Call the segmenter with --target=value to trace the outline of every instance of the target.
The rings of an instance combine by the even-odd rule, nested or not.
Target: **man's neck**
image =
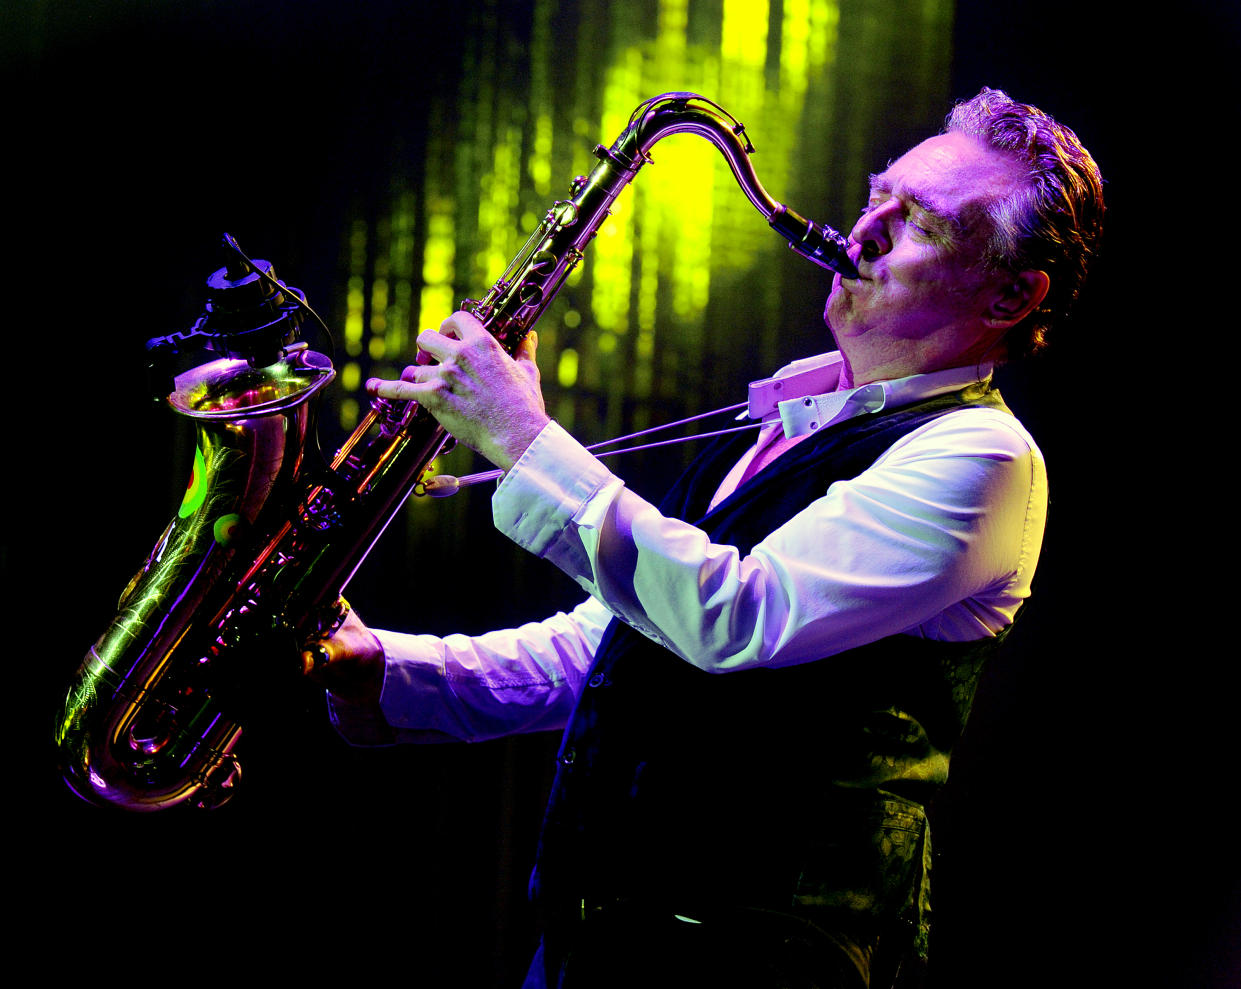
[[[967,337],[930,337],[920,340],[883,341],[859,338],[836,341],[842,356],[839,390],[844,390],[876,382],[956,368],[1002,362],[1006,354],[1002,342],[988,341],[980,333]]]
[[[842,351],[841,353],[842,359],[837,387],[836,391],[846,391],[855,387],[852,368],[848,358]]]
[[[962,353],[949,356],[941,355],[922,357],[913,353],[882,362],[854,365],[843,351],[838,390],[843,391],[874,382],[892,380],[919,374],[925,374],[983,363],[986,357],[970,353]]]

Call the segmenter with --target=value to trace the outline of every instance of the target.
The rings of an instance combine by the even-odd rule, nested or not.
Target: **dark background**
[[[18,731],[10,736],[10,845],[23,930],[53,932],[73,964],[158,970],[184,963],[233,975],[243,954],[256,973],[410,979],[415,985],[511,985],[534,942],[533,920],[522,899],[555,740],[539,736],[477,746],[350,751],[326,729],[318,696],[294,684],[285,707],[248,731],[245,795],[215,814],[117,815],[80,805],[59,783],[48,738],[61,690],[177,496],[172,424],[144,399],[141,341],[192,321],[219,231],[239,226],[314,298],[337,278],[339,231],[350,202],[384,180],[395,130],[455,73],[470,3],[196,3],[8,3],[2,17],[7,113],[7,367],[10,386],[9,528],[2,548]],[[968,97],[985,82],[1037,103],[1076,128],[1109,179],[1108,245],[1075,327],[1041,363],[1005,374],[1004,389],[1046,451],[1054,484],[1049,534],[1036,592],[1005,664],[986,680],[941,814],[936,986],[1110,985],[1235,986],[1238,970],[1235,710],[1224,668],[1236,652],[1214,641],[1232,617],[1222,563],[1232,552],[1226,499],[1218,490],[1211,380],[1230,355],[1231,176],[1238,17],[1202,2],[1177,5],[1138,23],[1078,2],[985,4],[958,2],[952,97]],[[445,621],[514,620],[522,594],[497,588],[494,609],[465,608],[444,561],[418,561]],[[538,610],[575,597],[549,572]],[[502,538],[478,535],[479,554],[509,552]]]

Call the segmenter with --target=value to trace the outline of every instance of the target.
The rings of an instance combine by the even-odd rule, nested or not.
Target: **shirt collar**
[[[837,391],[844,358],[838,351],[792,362],[770,378],[750,383],[747,417],[773,422],[778,418],[783,424],[786,437],[798,436],[855,416],[903,406],[975,385],[987,385],[994,369],[990,362],[874,382],[843,391]]]

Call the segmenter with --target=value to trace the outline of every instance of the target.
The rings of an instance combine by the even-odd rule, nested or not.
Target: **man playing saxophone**
[[[325,646],[328,661],[314,673],[329,690],[337,727],[357,743],[490,738],[512,732],[565,729],[532,887],[548,923],[527,986],[631,985],[638,978],[722,986],[889,986],[902,965],[925,954],[929,889],[926,803],[943,782],[982,667],[1028,595],[1043,533],[1048,488],[1040,450],[989,383],[994,364],[1034,352],[1075,299],[1099,239],[1103,208],[1100,172],[1074,134],[1041,112],[988,88],[951,112],[945,128],[872,177],[869,200],[848,239],[858,278],[833,277],[824,317],[840,351],[799,361],[750,387],[749,414],[763,423],[758,440],[723,438],[706,450],[658,508],[638,497],[547,416],[541,399],[532,333],[511,358],[473,316],[459,312],[419,338],[420,360],[395,381],[368,382],[372,395],[420,402],[456,437],[506,471],[492,501],[495,525],[526,549],[557,564],[591,596],[571,613],[477,637],[409,635],[369,630],[353,613]]]

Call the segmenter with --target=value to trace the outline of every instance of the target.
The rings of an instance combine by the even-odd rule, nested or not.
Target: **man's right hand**
[[[383,683],[385,660],[383,650],[376,636],[361,620],[353,610],[349,609],[340,627],[329,637],[314,644],[302,654],[304,673],[342,700],[357,703],[378,703]],[[323,650],[317,658],[316,650]]]

